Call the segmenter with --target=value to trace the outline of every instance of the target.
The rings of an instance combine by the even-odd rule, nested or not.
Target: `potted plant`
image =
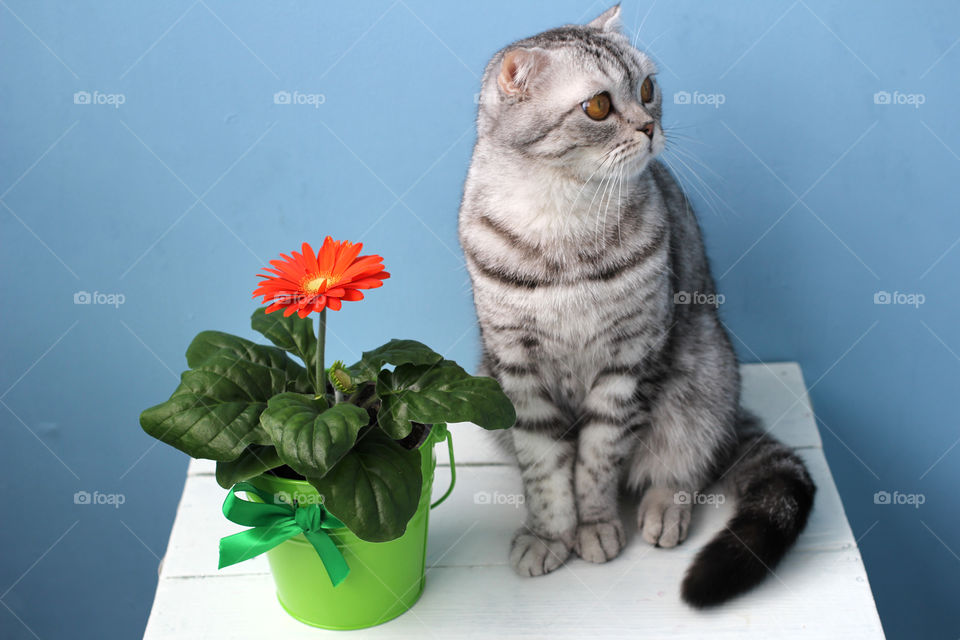
[[[271,262],[254,294],[270,305],[254,311],[251,326],[274,344],[270,347],[219,331],[201,331],[186,350],[188,369],[169,400],[142,412],[139,423],[148,434],[194,457],[215,460],[217,483],[229,490],[222,510],[230,520],[251,528],[220,540],[220,568],[267,552],[281,605],[294,617],[311,625],[337,629],[361,628],[384,622],[408,610],[423,590],[427,526],[435,458],[432,445],[449,438],[445,423],[468,421],[488,429],[505,429],[515,422],[514,408],[494,379],[473,376],[418,341],[395,339],[367,352],[352,366],[324,364],[326,310],[340,310],[342,302],[362,300],[361,290],[379,287],[388,276],[380,256],[359,256],[362,245],[327,238],[317,253],[305,242],[301,251]],[[318,314],[318,332],[314,333],[310,313]]]

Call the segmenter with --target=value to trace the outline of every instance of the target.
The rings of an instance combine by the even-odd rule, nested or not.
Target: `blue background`
[[[145,624],[186,467],[186,456],[149,440],[136,423],[139,411],[166,398],[185,364],[182,353],[195,332],[212,327],[253,337],[248,326],[255,272],[274,255],[327,235],[358,240],[383,257],[394,277],[363,304],[348,304],[331,318],[329,354],[346,360],[392,336],[419,338],[472,368],[478,351],[469,286],[455,233],[457,208],[471,149],[478,77],[492,52],[514,39],[563,23],[590,19],[606,6],[585,1],[444,3],[409,0],[356,3],[225,2],[217,1],[51,3],[0,1],[0,222],[3,313],[0,392],[3,523],[0,529],[0,636],[54,638],[137,637]],[[744,361],[799,360],[811,389],[827,454],[864,557],[889,637],[956,638],[960,632],[960,565],[956,489],[960,484],[958,436],[960,215],[959,14],[957,3],[849,2],[640,2],[624,3],[625,24],[660,63],[667,124],[679,135],[670,157],[698,208],[725,303],[722,312]],[[82,490],[124,494],[122,507],[74,505],[73,494]],[[873,504],[879,490],[925,494],[921,508]],[[73,304],[79,291],[123,294],[122,306]],[[923,305],[873,304],[879,291],[923,294]],[[123,94],[124,105],[73,103],[77,91]],[[277,91],[323,94],[323,105],[273,103]],[[672,103],[678,91],[723,95],[723,105]],[[922,96],[923,105],[875,103],[879,91]]]

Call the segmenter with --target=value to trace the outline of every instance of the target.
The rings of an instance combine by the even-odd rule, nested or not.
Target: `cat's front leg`
[[[556,433],[524,428],[522,418],[512,430],[515,449],[524,485],[525,501],[528,514],[526,525],[516,532],[511,542],[510,561],[515,571],[522,576],[539,576],[550,572],[561,566],[569,556],[575,540],[577,516],[573,484],[573,466],[576,455],[575,442]]]
[[[618,513],[617,492],[622,456],[617,449],[630,446],[622,440],[627,433],[624,428],[602,423],[587,424],[580,432],[578,444],[578,456],[575,468],[575,487],[579,521],[575,550],[582,559],[596,563],[606,562],[618,556],[626,542],[624,529]]]
[[[638,527],[642,538],[651,545],[667,548],[675,547],[687,538],[696,492],[711,483],[720,460],[729,455],[731,443],[737,442],[734,427],[737,414],[738,376],[733,352],[718,323],[712,321],[704,325],[703,333],[674,348],[678,361],[696,362],[698,366],[673,370],[670,375],[660,380],[659,389],[650,406],[650,430],[646,432],[630,466],[628,486],[644,490],[638,511]]]
[[[582,425],[579,432],[577,461],[575,467],[575,488],[579,522],[575,550],[580,557],[590,562],[603,563],[618,556],[627,541],[618,512],[618,488],[624,461],[632,449],[635,440],[631,430],[643,424],[647,418],[635,394],[636,380],[630,373],[613,370],[600,373],[586,399]]]

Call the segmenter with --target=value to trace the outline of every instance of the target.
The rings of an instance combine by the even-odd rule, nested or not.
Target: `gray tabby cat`
[[[698,555],[683,582],[682,597],[696,607],[720,603],[754,586],[780,560],[805,526],[816,490],[801,460],[783,445],[763,435],[739,405],[740,382],[736,357],[713,304],[704,303],[715,291],[697,222],[680,187],[656,157],[664,148],[661,92],[653,78],[656,66],[619,31],[619,5],[584,26],[568,25],[513,43],[493,56],[484,75],[477,122],[478,135],[459,216],[459,232],[472,282],[484,350],[481,368],[499,381],[516,406],[518,422],[505,434],[520,466],[529,517],[511,541],[510,562],[520,575],[537,576],[557,569],[573,551],[586,561],[601,563],[617,557],[626,541],[617,506],[620,482],[641,494],[637,524],[645,542],[673,548],[687,537],[692,501],[683,499],[722,477],[739,500],[736,515]]]

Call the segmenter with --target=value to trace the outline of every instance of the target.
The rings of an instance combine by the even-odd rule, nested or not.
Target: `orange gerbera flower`
[[[272,302],[266,310],[267,314],[283,308],[285,317],[296,313],[302,318],[315,311],[319,312],[325,309],[339,310],[343,301],[359,301],[365,296],[358,290],[380,287],[383,280],[391,275],[384,270],[381,255],[358,256],[363,243],[352,243],[348,241],[334,241],[329,235],[316,255],[308,243],[302,244],[302,253],[292,252],[292,256],[281,254],[282,260],[270,260],[274,268],[264,268],[264,273],[256,275],[264,279],[253,293],[254,297],[263,296],[263,303]]]

